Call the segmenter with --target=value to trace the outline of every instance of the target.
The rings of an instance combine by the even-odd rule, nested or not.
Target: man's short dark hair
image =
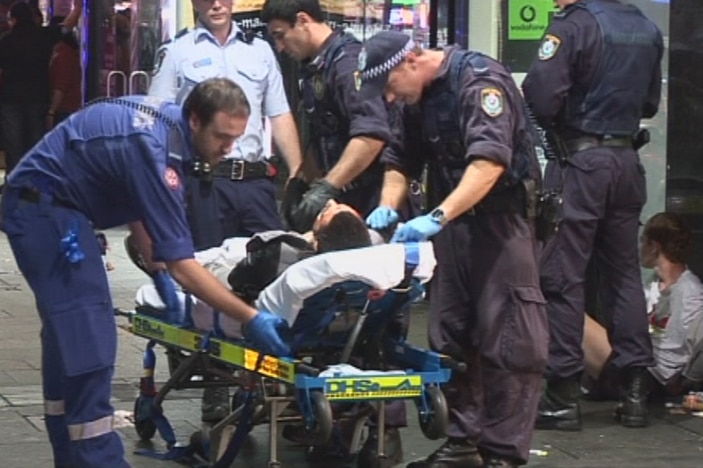
[[[371,239],[367,228],[363,220],[354,214],[348,211],[336,213],[329,222],[318,230],[315,234],[317,241],[317,252],[320,253],[365,247],[371,246]]]
[[[27,3],[21,1],[13,4],[10,10],[10,17],[15,20],[19,24],[28,24],[33,23],[32,12],[32,7]]]
[[[195,86],[186,99],[183,105],[183,113],[187,120],[193,112],[198,117],[203,125],[208,125],[213,119],[217,112],[223,112],[229,115],[239,117],[248,118],[251,111],[250,106],[242,88],[228,78],[210,78],[199,83]]]
[[[305,13],[315,21],[320,22],[324,22],[324,18],[320,4],[318,0],[266,0],[262,9],[261,18],[264,23],[274,20],[287,21],[292,27],[297,21],[297,14],[301,12]]]

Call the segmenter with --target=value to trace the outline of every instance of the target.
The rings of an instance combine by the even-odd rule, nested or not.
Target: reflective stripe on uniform
[[[68,425],[69,435],[72,441],[88,439],[98,437],[109,433],[113,431],[113,414],[100,419],[80,424],[74,424]]]
[[[64,404],[64,400],[44,400],[44,414],[48,416],[59,416],[64,415],[65,411]]]

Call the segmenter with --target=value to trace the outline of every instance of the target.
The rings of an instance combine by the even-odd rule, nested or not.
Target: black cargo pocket
[[[113,366],[116,358],[117,335],[114,318],[109,302],[95,300],[90,303],[79,304],[75,303],[58,310],[46,314],[46,322],[55,338],[59,350],[66,375],[72,377],[85,374]]]
[[[532,286],[514,286],[510,288],[510,299],[503,324],[500,347],[502,361],[505,368],[512,371],[524,373],[542,373],[546,366],[548,358],[548,326],[545,307],[546,302],[539,288]]]

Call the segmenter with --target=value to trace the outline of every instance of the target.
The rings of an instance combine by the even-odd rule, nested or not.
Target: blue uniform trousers
[[[114,410],[110,403],[111,381],[116,353],[117,336],[109,287],[98,244],[92,226],[84,215],[74,210],[56,205],[49,196],[42,195],[39,201],[21,201],[17,188],[6,189],[2,199],[2,229],[7,234],[19,268],[33,291],[42,324],[42,367],[46,425],[57,466],[79,466],[83,468],[97,468],[128,467],[119,435],[112,428]],[[61,241],[70,232],[75,233],[84,258],[78,262],[70,262]]]
[[[188,219],[196,251],[219,246],[226,238],[237,237],[247,237],[263,231],[284,229],[279,215],[276,200],[275,185],[272,179],[260,178],[235,181],[221,177],[214,177],[209,181],[190,175],[186,181],[186,198]]]
[[[550,332],[550,352],[547,379],[569,379],[583,370],[582,342],[585,307],[584,295],[587,266],[592,256],[599,275],[598,297],[605,314],[613,319],[607,326],[613,349],[611,364],[618,369],[653,366],[652,346],[648,331],[645,302],[641,279],[637,238],[641,211],[646,201],[646,184],[644,170],[635,151],[627,148],[597,147],[572,154],[564,171],[556,171],[555,162],[549,163],[545,180],[548,189],[557,182],[550,175],[557,174],[563,175],[563,219],[557,232],[544,248],[540,261],[541,284],[547,303]]]

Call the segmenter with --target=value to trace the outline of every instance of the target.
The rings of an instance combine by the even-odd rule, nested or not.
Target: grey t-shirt
[[[662,291],[656,305],[656,317],[669,317],[665,329],[652,334],[652,340],[656,364],[650,371],[658,381],[664,384],[672,377],[683,369],[691,357],[693,346],[703,335],[703,326],[701,322],[703,315],[703,285],[698,277],[687,268],[674,284]],[[698,340],[692,335],[699,334]]]

